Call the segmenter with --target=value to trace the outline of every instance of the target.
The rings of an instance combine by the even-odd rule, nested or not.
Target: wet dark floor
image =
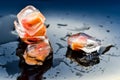
[[[42,80],[40,79],[47,80],[97,80],[119,80],[120,70],[119,68],[120,66],[119,62],[120,58],[120,42],[119,44],[120,36],[120,30],[120,26],[119,28],[120,22],[120,15],[111,12],[109,13],[104,13],[104,11],[99,13],[93,11],[95,10],[85,12],[84,10],[79,12],[75,11],[73,14],[72,10],[67,10],[69,11],[61,11],[52,13],[51,11],[46,13],[45,14],[47,21],[46,19],[46,24],[49,24],[47,30],[47,34],[50,40],[53,50],[53,60],[49,62],[46,63],[49,63],[45,65],[44,68],[37,67],[37,68],[32,67],[33,73],[29,72],[29,70],[24,70],[25,64],[20,65],[20,59],[16,54],[16,49],[18,48],[19,40],[18,42],[18,37],[14,29],[13,21],[16,19],[16,14],[12,14],[10,13],[4,16],[0,16],[0,52],[0,80],[21,80],[22,77],[26,78],[22,80],[25,80],[29,78],[25,76],[32,75],[29,79],[29,80],[33,80],[34,76],[37,76],[36,80]],[[116,47],[113,47],[107,52],[103,55],[99,55],[99,62],[93,65],[88,66],[86,67],[82,65],[80,65],[76,62],[75,61],[68,58],[66,58],[66,53],[68,48],[66,40],[69,35],[80,32],[83,32],[92,36],[102,41],[103,46],[109,45],[111,44],[115,46]],[[36,72],[36,70],[41,70],[39,71]],[[44,72],[39,72],[42,70]],[[35,71],[37,74],[34,74]],[[28,65],[27,68],[29,68]]]

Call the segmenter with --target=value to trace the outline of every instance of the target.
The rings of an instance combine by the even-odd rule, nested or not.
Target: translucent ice
[[[32,44],[28,45],[26,50],[23,56],[24,56],[25,60],[26,63],[30,65],[42,65],[46,58],[49,54],[51,50],[51,48],[47,39],[41,42],[36,44]]]
[[[32,41],[37,39],[40,38],[42,37],[40,36],[45,36],[46,34],[46,26],[44,24],[45,18],[40,11],[35,8],[36,7],[30,6],[28,6],[23,9],[17,14],[18,22],[16,21],[14,22],[16,30],[18,33],[20,37],[21,39],[22,37],[22,40],[28,43],[30,42],[26,39],[32,40]]]
[[[68,44],[71,48],[73,50],[82,50],[87,53],[90,53],[94,51],[98,51],[100,49],[101,45],[101,44],[100,40],[98,40],[84,33],[77,33],[79,34],[75,34],[69,37],[68,40]]]

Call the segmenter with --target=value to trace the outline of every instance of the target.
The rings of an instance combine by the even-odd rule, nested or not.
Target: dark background
[[[94,10],[95,12],[99,12],[103,11],[107,13],[110,12],[112,12],[118,14],[120,13],[120,0],[11,0],[5,1],[7,0],[4,0],[0,1],[0,10],[1,14],[0,12],[1,15],[10,14],[16,14],[24,7],[28,5],[33,5],[38,8],[41,9],[39,10],[45,13],[50,10],[50,11],[54,10],[55,11],[64,11],[68,10],[73,11],[90,11]]]

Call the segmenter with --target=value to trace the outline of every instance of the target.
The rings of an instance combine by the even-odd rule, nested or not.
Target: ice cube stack
[[[24,52],[23,57],[25,61],[28,65],[43,65],[43,63],[50,53],[52,49],[50,45],[49,39],[47,38],[46,31],[46,27],[44,23],[45,22],[45,18],[39,10],[38,10],[34,7],[30,5],[26,7],[20,11],[17,15],[18,21],[14,21],[15,28],[18,34],[22,41],[26,43],[27,45],[28,43],[26,50]]]

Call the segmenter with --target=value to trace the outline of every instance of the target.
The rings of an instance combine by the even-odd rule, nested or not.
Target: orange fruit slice
[[[29,14],[22,19],[21,21],[22,25],[25,29],[25,30],[28,34],[32,36],[40,34],[39,35],[41,36],[42,34],[43,36],[46,31],[46,28],[44,24],[45,19],[43,15],[39,12],[34,12],[30,14]],[[40,31],[39,32],[39,33],[36,32]]]
[[[87,38],[83,36],[79,36],[81,37],[76,38],[76,40],[72,42],[71,46],[72,50],[79,50],[84,47],[85,47],[85,46],[87,42]]]
[[[39,28],[39,32],[38,30],[33,36],[45,36],[46,34],[46,26],[44,25],[42,25],[40,29]]]
[[[25,18],[21,19],[23,20],[21,21],[23,26],[27,29],[28,29],[34,25],[38,23],[42,23],[41,24],[45,21],[41,21],[43,20],[41,19],[45,17],[41,16],[43,15],[38,12],[34,12],[30,14],[29,13],[26,17],[25,15]]]
[[[71,45],[72,50],[79,50],[84,47],[85,44],[83,43],[73,42]]]
[[[41,27],[39,31],[38,31],[32,36],[27,33],[26,32],[22,39],[23,41],[29,43],[27,44],[31,43],[29,41],[35,42],[39,42],[40,38],[36,37],[37,36],[46,36],[46,26],[45,25],[41,26]]]

